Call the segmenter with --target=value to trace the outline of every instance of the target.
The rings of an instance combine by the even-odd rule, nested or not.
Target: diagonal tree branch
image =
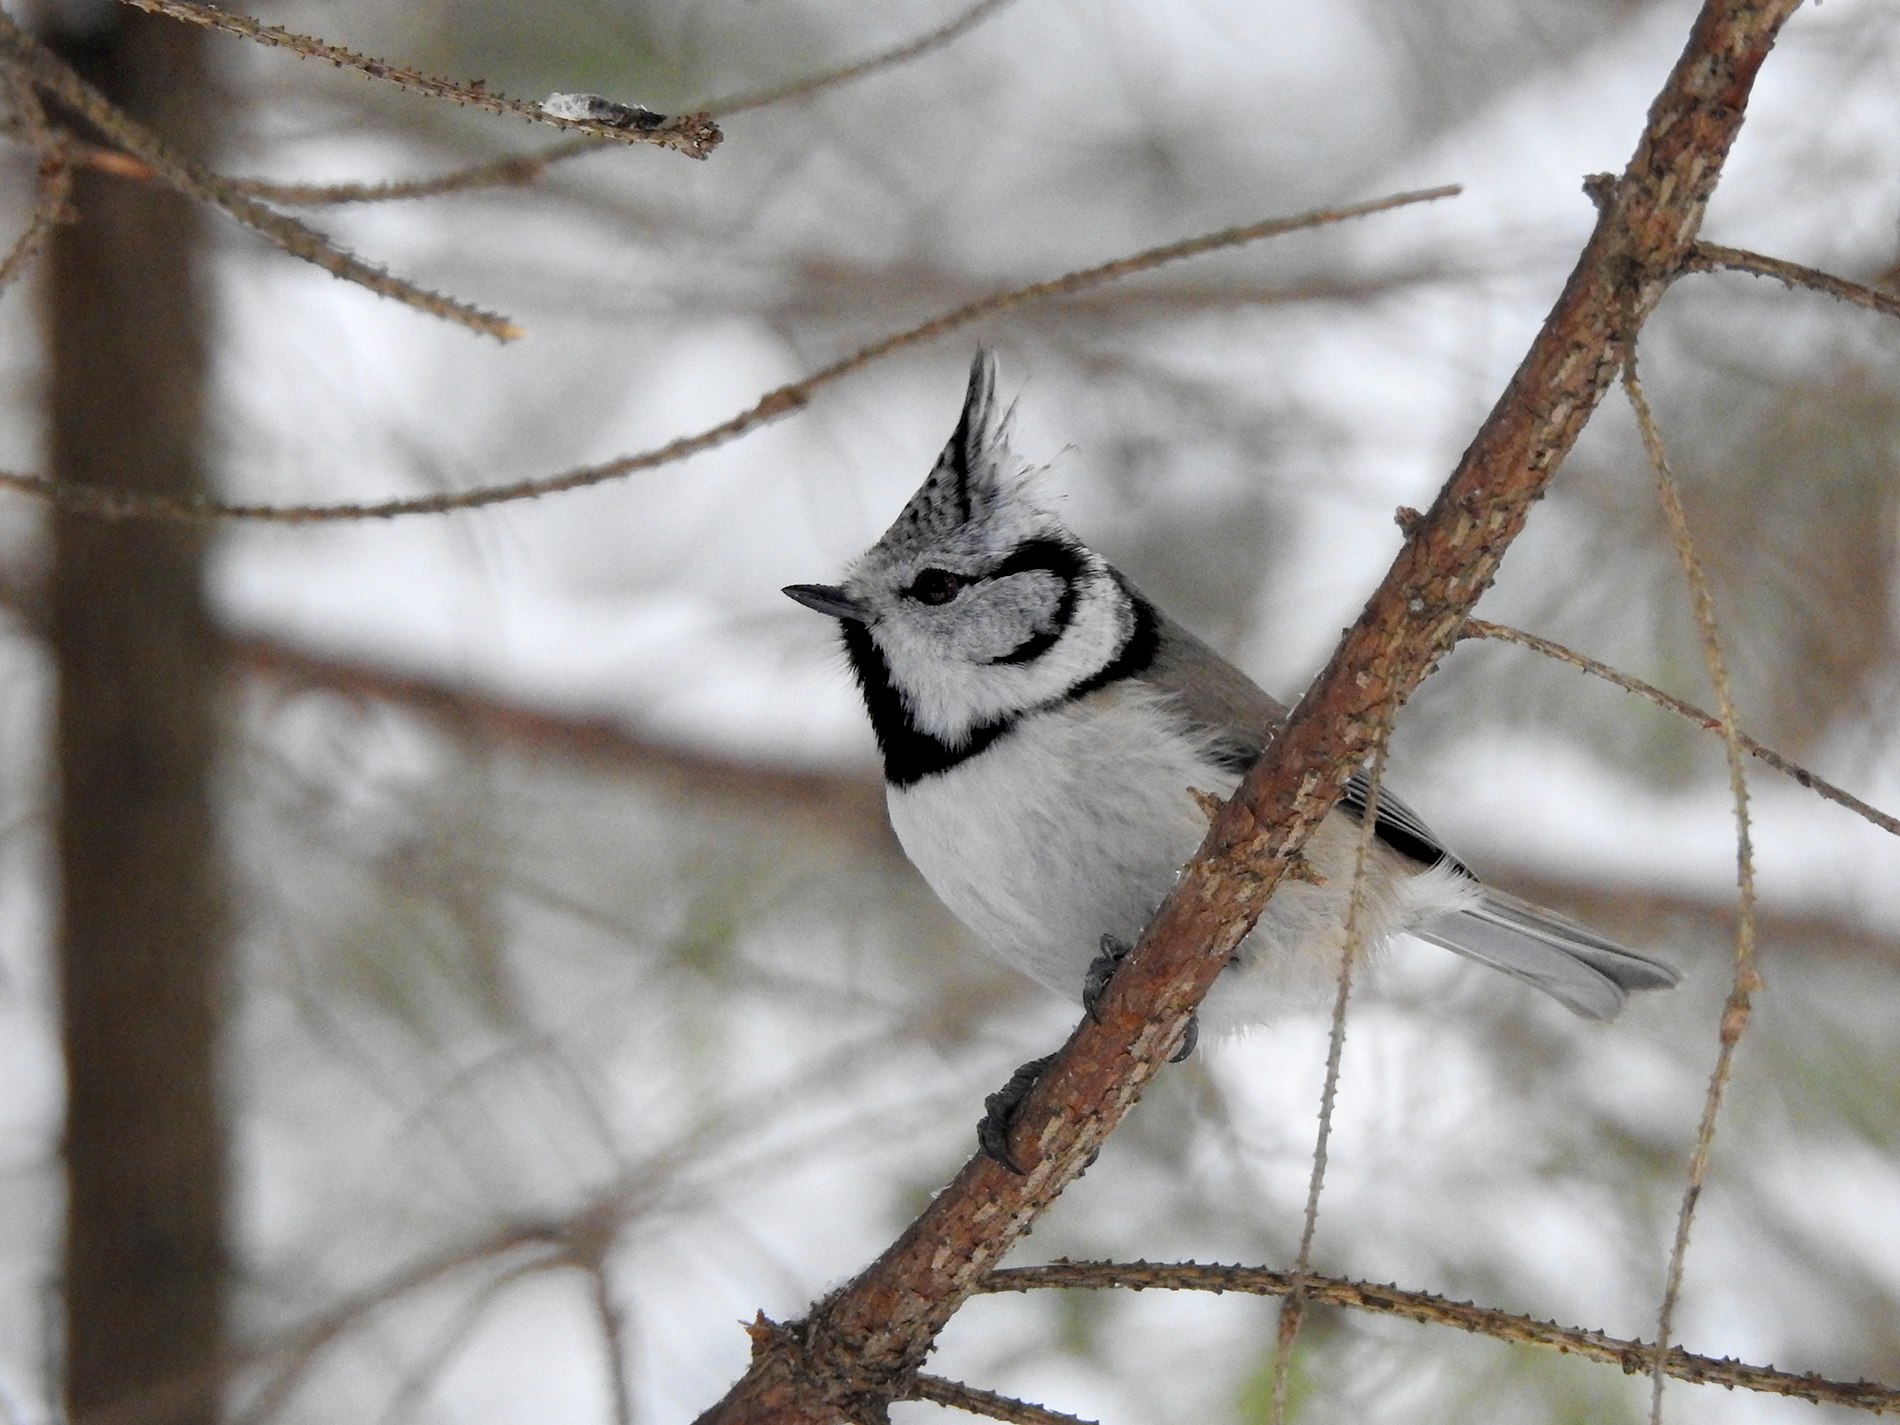
[[[768,1420],[793,1425],[885,1420],[887,1402],[906,1395],[939,1330],[1042,1211],[1081,1170],[1181,1037],[1192,1012],[1362,758],[1373,749],[1388,710],[1398,707],[1452,645],[1465,618],[1614,377],[1628,342],[1682,267],[1740,124],[1755,75],[1798,0],[1706,0],[1684,52],[1655,101],[1634,156],[1621,178],[1600,180],[1597,225],[1540,334],[1429,512],[1417,522],[1393,566],[1261,762],[1248,775],[1102,999],[1044,1073],[1017,1115],[1011,1155],[1027,1170],[1017,1177],[987,1158],[974,1158],[889,1250],[800,1323],[755,1325],[753,1366],[724,1399],[700,1418],[705,1425]]]

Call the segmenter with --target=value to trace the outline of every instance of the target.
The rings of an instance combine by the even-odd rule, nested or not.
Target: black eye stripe
[[[1057,539],[1038,539],[1027,541],[989,572],[987,578],[996,579],[1023,572],[1046,571],[1073,586],[1085,574],[1086,566],[1081,553],[1071,544]]]
[[[1067,620],[1063,621],[1051,629],[1034,634],[1009,652],[987,660],[990,666],[1020,664],[1032,661],[1047,652],[1058,642],[1066,628]]]
[[[1087,574],[1087,567],[1083,554],[1073,544],[1057,539],[1038,539],[1025,542],[996,566],[980,574],[966,575],[938,567],[924,569],[901,591],[905,597],[929,604],[946,603],[969,584],[998,580],[1020,573],[1047,572],[1065,584],[1059,621],[1065,627],[1071,614],[1075,588]]]
[[[1074,546],[1061,541],[1045,539],[1026,542],[987,576],[993,580],[1014,574],[1039,571],[1048,572],[1062,582],[1062,590],[1049,626],[1033,634],[1010,651],[988,661],[994,665],[1010,665],[1030,662],[1052,648],[1066,632],[1074,617],[1079,587],[1086,573],[1085,561]]]

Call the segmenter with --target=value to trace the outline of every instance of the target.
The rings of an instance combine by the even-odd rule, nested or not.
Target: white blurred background
[[[600,463],[726,419],[774,386],[966,300],[1208,229],[1445,182],[1463,197],[1187,263],[993,320],[852,375],[797,414],[703,456],[582,492],[466,513],[334,526],[218,526],[208,576],[232,659],[218,809],[236,922],[222,1052],[233,1191],[235,1419],[600,1422],[688,1420],[744,1369],[753,1313],[787,1319],[867,1262],[969,1154],[983,1094],[1061,1038],[1076,1011],[987,960],[903,862],[885,830],[870,738],[829,627],[778,594],[785,582],[832,579],[891,519],[947,437],[974,344],[997,348],[1025,454],[1074,528],[1273,691],[1296,695],[1398,549],[1397,506],[1427,504],[1538,326],[1593,220],[1582,176],[1622,167],[1695,12],[1686,0],[1013,1],[950,46],[858,81],[733,116],[709,161],[617,145],[553,167],[539,184],[303,213],[357,254],[521,323],[529,337],[504,348],[338,281],[212,219],[212,470],[229,499],[296,504],[459,490]],[[1630,1336],[1649,1336],[1733,957],[1735,832],[1720,741],[1521,649],[1466,643],[1402,714],[1389,778],[1480,871],[1681,965],[1686,983],[1604,1028],[1421,944],[1395,946],[1355,1000],[1314,1265]],[[1690,1349],[1842,1377],[1900,1378],[1900,855],[1892,838],[1755,763],[1750,769],[1765,981],[1719,1133],[1676,1324]],[[1748,730],[1880,806],[1900,806],[1895,734],[1900,325],[1743,275],[1684,279],[1644,332],[1645,374],[1701,545]],[[62,1073],[54,1026],[44,511],[13,495],[0,508],[0,1083],[0,1419],[56,1419]],[[954,6],[791,0],[304,2],[261,18],[521,97],[588,89],[669,112],[823,73],[953,19]],[[1327,1025],[1315,1014],[1203,1052],[1166,1074],[1017,1257],[1291,1261],[1309,1169]],[[1704,235],[1879,284],[1900,274],[1900,10],[1836,0],[1798,14],[1766,68]],[[952,1323],[931,1370],[1104,1421],[1264,1420],[1274,1303],[1145,1294],[981,1298]],[[1479,608],[1710,704],[1688,601],[1628,409],[1610,399]],[[214,34],[219,171],[303,183],[426,177],[555,139]],[[1312,1310],[1293,1375],[1296,1420],[1609,1421],[1644,1418],[1649,1386],[1604,1367],[1405,1323]],[[45,468],[39,323],[30,291],[7,295],[0,466]],[[1675,1384],[1671,1421],[1812,1421],[1847,1412]],[[597,1272],[552,1265],[544,1228],[604,1221]],[[34,159],[14,148],[6,222],[25,222]]]

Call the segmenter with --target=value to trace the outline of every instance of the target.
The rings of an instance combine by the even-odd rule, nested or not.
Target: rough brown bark
[[[1601,210],[1597,228],[1522,364],[1429,512],[1417,521],[1393,567],[1267,754],[1225,810],[1099,1006],[1099,1022],[1083,1022],[1018,1113],[1012,1152],[1028,1171],[1019,1176],[977,1157],[882,1257],[797,1324],[755,1324],[753,1367],[701,1424],[813,1425],[885,1419],[889,1401],[905,1398],[937,1332],[1046,1205],[1077,1175],[1182,1034],[1188,1017],[1357,765],[1374,750],[1393,714],[1450,646],[1525,518],[1610,384],[1628,342],[1684,263],[1741,120],[1755,74],[1798,0],[1707,0],[1681,57],[1653,106],[1625,175],[1592,183]]]
[[[217,1012],[226,937],[211,812],[219,660],[202,593],[203,532],[179,525],[103,521],[67,515],[54,517],[52,639],[58,676],[59,949],[68,1098],[64,1151],[68,1194],[65,1254],[65,1396],[72,1420],[141,1399],[175,1422],[211,1422],[216,1399],[200,1386],[223,1351],[225,1154],[216,1083]],[[59,230],[49,253],[45,298],[51,462],[58,478],[185,496],[201,493],[205,354],[199,218],[192,202],[156,187],[81,170],[74,185],[78,221]],[[114,7],[83,16],[93,27],[47,38],[112,100],[190,153],[202,151],[208,96],[197,31]]]

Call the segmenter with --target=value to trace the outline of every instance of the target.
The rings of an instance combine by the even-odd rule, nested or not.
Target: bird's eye
[[[968,581],[961,576],[940,568],[930,568],[921,572],[903,592],[907,597],[928,605],[941,605],[952,601]]]

